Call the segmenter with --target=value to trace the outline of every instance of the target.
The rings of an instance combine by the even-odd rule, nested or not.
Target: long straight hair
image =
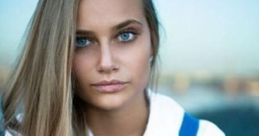
[[[71,70],[73,51],[74,36],[76,24],[78,4],[78,0],[40,0],[35,11],[31,21],[30,28],[28,28],[27,38],[24,45],[24,49],[14,73],[11,77],[4,95],[3,103],[5,126],[6,129],[11,129],[25,136],[72,136],[72,116],[72,107],[71,74]],[[22,121],[16,120],[16,114],[18,107],[23,111]]]
[[[80,0],[40,0],[37,6],[28,29],[22,53],[17,65],[11,77],[10,78],[3,96],[4,124],[5,129],[17,132],[23,136],[83,136],[87,135],[87,125],[85,120],[84,109],[82,109],[80,105],[82,102],[78,97],[73,95],[72,79],[71,75],[72,67],[72,60],[74,49],[74,42],[77,20],[78,9]],[[158,52],[159,40],[158,21],[152,0],[143,0],[143,11],[147,20],[151,33],[151,40],[153,51],[152,69],[154,69]],[[21,112],[22,119],[17,119],[17,114]]]

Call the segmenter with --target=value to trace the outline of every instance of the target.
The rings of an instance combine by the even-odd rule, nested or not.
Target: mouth
[[[104,80],[96,83],[94,83],[90,85],[95,88],[95,90],[99,91],[97,92],[106,93],[113,93],[122,91],[129,82],[122,81],[118,80],[114,80],[108,81]]]

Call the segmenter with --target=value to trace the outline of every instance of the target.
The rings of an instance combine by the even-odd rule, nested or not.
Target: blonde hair
[[[76,25],[78,4],[78,0],[40,0],[38,4],[35,12],[32,18],[24,49],[14,74],[12,76],[5,92],[3,102],[5,125],[6,129],[13,129],[25,136],[72,136],[72,103],[71,78],[71,70],[73,51],[74,36]],[[21,123],[17,122],[15,115],[16,111],[20,106],[24,114]]]
[[[74,135],[79,136],[83,136],[87,135],[87,125],[85,120],[84,109],[80,106],[83,102],[78,97],[73,95],[71,71],[72,67],[72,60],[74,49],[74,40],[76,28],[79,0],[40,0],[31,21],[24,45],[24,49],[18,62],[17,66],[6,87],[6,90],[3,95],[3,107],[5,124],[4,125],[5,129],[14,130],[24,136],[70,136]],[[143,0],[144,11],[152,36],[152,45],[154,52],[152,67],[154,66],[157,56],[159,39],[158,28],[158,23],[152,0]],[[23,113],[22,121],[16,120],[17,112]]]

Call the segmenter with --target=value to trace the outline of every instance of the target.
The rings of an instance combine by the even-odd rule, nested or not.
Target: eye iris
[[[80,38],[77,39],[78,43],[78,44],[82,45],[86,43],[86,39]]]
[[[128,33],[124,33],[123,35],[122,33],[122,40],[128,40],[129,38],[129,34]]]
[[[132,39],[133,37],[131,33],[122,33],[120,36],[120,40],[123,41],[128,41]]]
[[[77,37],[76,39],[76,43],[78,47],[84,47],[88,45],[89,43],[88,39],[80,37]]]

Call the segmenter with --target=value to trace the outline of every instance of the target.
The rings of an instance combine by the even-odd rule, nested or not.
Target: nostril
[[[116,65],[115,64],[110,56],[106,58],[103,58],[101,59],[98,67],[98,71],[102,73],[108,73],[113,71],[117,71],[118,70],[118,66]]]
[[[102,73],[108,73],[113,71],[117,71],[118,70],[118,66],[116,65],[115,65],[112,54],[109,44],[103,44],[100,49],[101,49],[100,52],[100,57],[98,65],[98,71]]]
[[[114,66],[113,70],[111,71],[118,71],[119,69],[119,67]]]
[[[108,65],[104,66],[99,66],[98,68],[98,72],[103,73],[108,73],[115,72],[119,70],[119,67],[118,67],[114,65],[106,66]]]

